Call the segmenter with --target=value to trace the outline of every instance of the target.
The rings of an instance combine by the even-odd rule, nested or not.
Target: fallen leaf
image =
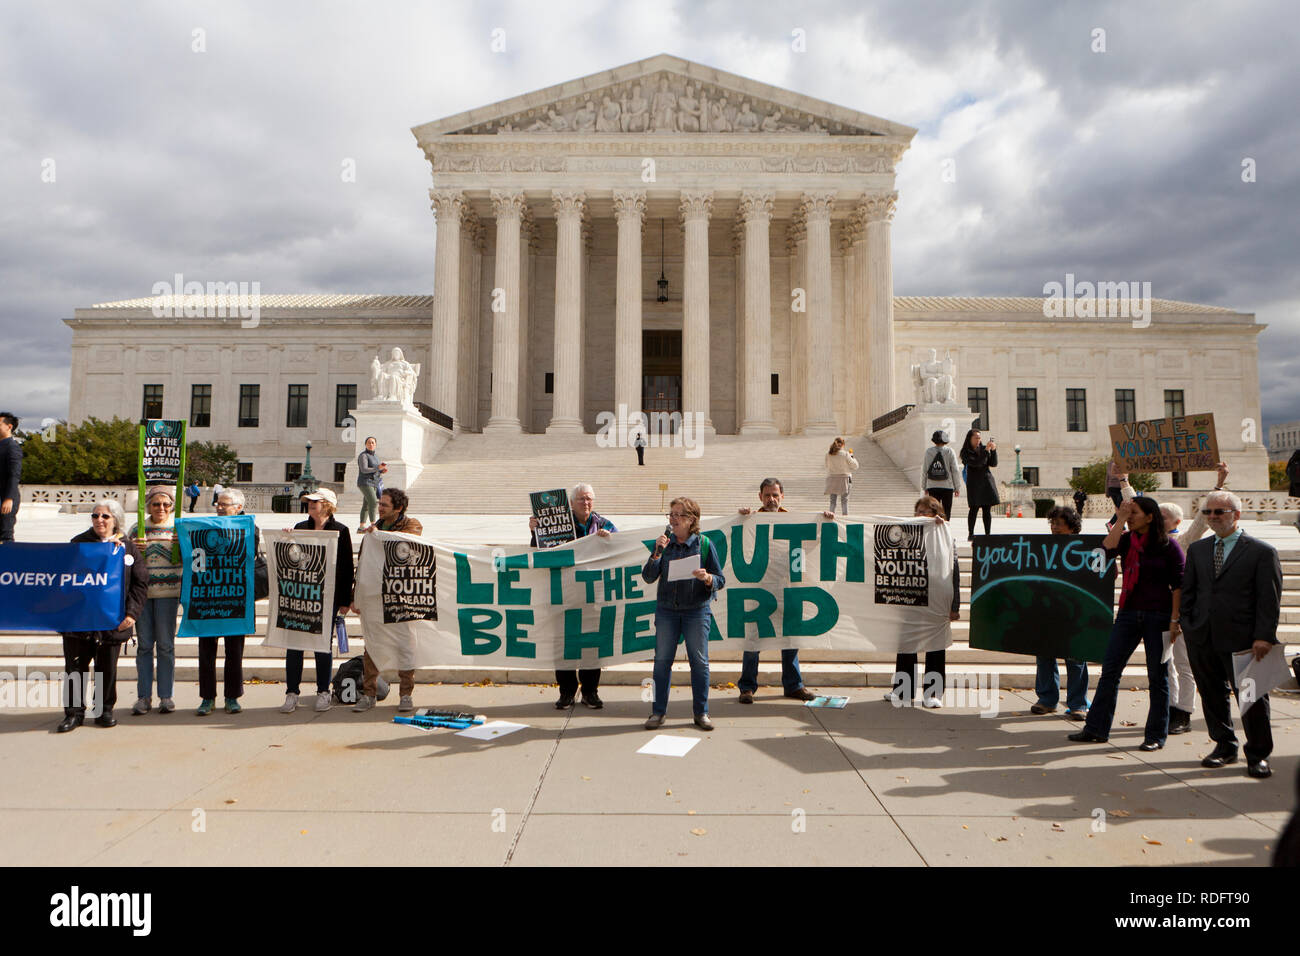
[[[1192,838],[1188,837],[1186,840],[1187,843],[1190,844],[1194,842]]]
[[[690,830],[691,834],[698,836],[702,836],[706,834],[707,830],[703,828],[694,828]]]
[[[300,835],[306,835],[308,832],[308,830],[304,829],[300,831]]]
[[[1164,845],[1160,841],[1152,840],[1147,840],[1146,842],[1151,845],[1158,845],[1156,846]]]
[[[962,825],[962,829],[967,830],[969,829],[968,825]]]
[[[810,789],[805,789],[801,792],[805,793],[809,793],[810,791]]]
[[[1128,817],[1131,815],[1129,811],[1121,809],[1116,809],[1107,811],[1109,815],[1117,817]]]
[[[1121,754],[1107,754],[1106,756],[1111,759],[1123,760],[1126,758]]]
[[[225,800],[225,803],[229,805],[230,804],[234,804],[238,801],[234,798],[230,798]]]
[[[670,796],[672,795],[672,791],[671,789],[667,789],[665,794]]]
[[[1131,727],[1136,726],[1136,723],[1132,721],[1120,721],[1120,725],[1126,727]]]
[[[688,810],[686,815],[696,815],[698,811],[692,810]]]
[[[1008,842],[1008,838],[1004,836],[1000,836],[992,840],[995,842]]]
[[[592,778],[589,776],[584,775],[580,778],[585,781],[590,781]]]
[[[1063,827],[1058,823],[1053,823],[1051,828],[1055,832],[1065,832]]]

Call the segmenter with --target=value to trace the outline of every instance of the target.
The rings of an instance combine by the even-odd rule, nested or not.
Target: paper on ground
[[[681,757],[690,751],[694,746],[700,742],[700,738],[692,737],[682,737],[660,734],[653,738],[636,752],[642,754]]]
[[[844,708],[849,700],[848,696],[819,696],[811,700],[806,702],[804,706],[818,708],[829,708],[840,709]]]
[[[498,720],[488,722],[459,732],[455,735],[477,739],[488,740],[495,739],[526,728],[528,725]]]
[[[1244,715],[1257,700],[1291,677],[1284,658],[1284,646],[1280,643],[1274,645],[1262,660],[1256,661],[1251,650],[1233,653],[1233,663],[1238,691],[1240,712]]]
[[[693,572],[701,567],[699,554],[670,559],[667,580],[671,581],[687,579],[693,577]]]

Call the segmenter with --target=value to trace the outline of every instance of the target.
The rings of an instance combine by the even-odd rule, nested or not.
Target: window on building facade
[[[1017,388],[1017,431],[1038,431],[1036,388]]]
[[[984,387],[968,387],[968,406],[977,413],[978,417],[972,426],[981,431],[986,431],[989,427],[988,389]]]
[[[1188,488],[1188,473],[1183,471],[1172,472],[1171,481],[1171,486],[1175,488]]]
[[[302,475],[303,463],[299,462],[287,462],[285,466],[285,482],[291,482],[295,481]]]
[[[1067,432],[1084,432],[1088,431],[1086,404],[1086,389],[1066,388],[1067,418]]]
[[[260,403],[260,385],[254,384],[241,384],[238,417],[238,427],[257,427],[259,423]]]
[[[334,462],[334,482],[344,482],[346,472],[347,462]]]
[[[1164,392],[1165,417],[1179,417],[1185,415],[1184,406],[1184,391],[1180,389],[1179,390],[1167,389]]]
[[[554,394],[554,372],[545,372],[544,389],[544,394]]]
[[[1135,389],[1115,389],[1116,423],[1136,422]]]
[[[159,384],[145,384],[143,388],[143,396],[142,419],[161,419],[163,414],[163,386]]]
[[[289,384],[288,389],[288,397],[286,419],[286,427],[295,428],[307,428],[308,408],[308,384]]]
[[[1022,467],[1022,475],[1027,484],[1034,486],[1039,486],[1039,467]]]
[[[770,393],[773,395],[779,395],[779,373],[771,373],[771,380]]]
[[[250,462],[239,462],[237,465],[237,481],[243,483],[249,483],[253,481],[253,464]]]
[[[346,427],[348,422],[344,420],[351,419],[351,410],[357,406],[357,384],[339,384],[336,389],[335,427]]]
[[[210,427],[212,388],[211,384],[193,384],[191,388],[191,398],[190,427]]]

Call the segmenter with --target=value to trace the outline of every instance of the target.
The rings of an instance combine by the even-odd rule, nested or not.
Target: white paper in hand
[[[1233,653],[1233,663],[1238,691],[1239,711],[1244,715],[1254,703],[1291,677],[1284,658],[1283,644],[1274,645],[1262,660],[1255,660],[1253,652],[1249,650]]]
[[[693,572],[701,567],[700,556],[696,554],[672,559],[669,563],[667,580],[671,581],[688,579],[693,576]]]

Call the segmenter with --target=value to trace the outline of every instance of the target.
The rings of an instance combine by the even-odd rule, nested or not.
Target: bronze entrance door
[[[642,408],[649,418],[651,434],[672,435],[680,428],[682,404],[682,332],[678,330],[643,330],[642,357],[643,384],[642,391]]]

